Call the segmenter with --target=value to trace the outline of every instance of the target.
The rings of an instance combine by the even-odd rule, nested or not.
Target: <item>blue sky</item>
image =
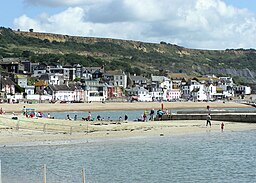
[[[239,8],[245,8],[250,10],[251,11],[256,12],[256,1],[254,0],[225,0],[223,1],[230,5],[232,5]]]
[[[56,0],[9,0],[1,2],[0,11],[0,26],[8,27],[25,31],[31,28],[39,32],[46,32],[71,35],[93,37],[105,37],[121,39],[136,40],[148,42],[158,42],[163,41],[190,48],[215,49],[238,48],[255,48],[256,39],[254,35],[256,30],[256,0],[153,0]]]

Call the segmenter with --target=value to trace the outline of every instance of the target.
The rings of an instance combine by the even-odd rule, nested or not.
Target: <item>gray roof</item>
[[[137,80],[142,81],[147,81],[148,79],[142,76],[130,76],[130,78],[134,81],[139,81]]]
[[[77,89],[80,89],[81,91],[82,87],[83,86],[76,84],[70,84],[68,85],[62,84],[60,85],[48,85],[49,88],[54,91],[73,91]]]
[[[39,78],[39,80],[44,80],[45,81],[50,80],[50,78],[49,74],[42,74]]]
[[[48,86],[51,90],[56,91],[73,91],[69,86],[65,85],[50,85]]]
[[[159,82],[163,82],[165,77],[163,76],[151,76],[152,82],[155,81]]]
[[[105,75],[113,76],[116,75],[124,75],[124,72],[121,70],[113,70],[105,72],[104,76]]]
[[[148,91],[148,90],[143,87],[136,86],[130,89],[126,89],[126,91],[131,92],[145,91],[149,92]]]
[[[0,63],[5,63],[5,64],[13,62],[17,63],[21,62],[22,59],[20,58],[2,58],[0,61]]]

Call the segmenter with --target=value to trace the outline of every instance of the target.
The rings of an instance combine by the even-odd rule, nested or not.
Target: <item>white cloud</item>
[[[222,0],[157,0],[87,0],[55,0],[53,5],[51,0],[24,0],[28,3],[51,6],[71,6],[61,13],[50,15],[44,13],[36,17],[28,17],[24,15],[15,19],[14,24],[15,28],[19,28],[25,31],[32,27],[36,31],[50,32],[82,36],[105,37],[139,40],[149,42],[157,42],[164,41],[181,45],[182,46],[193,48],[219,49],[243,47],[248,48],[253,47],[256,40],[254,33],[256,30],[256,15],[245,9],[239,9],[231,6],[227,6]]]
[[[23,15],[18,18],[14,19],[14,24],[19,28],[24,30],[25,29],[27,30],[31,28],[35,29],[39,31],[41,31],[44,29],[41,29],[40,24],[39,22],[33,19],[26,16],[27,15]]]

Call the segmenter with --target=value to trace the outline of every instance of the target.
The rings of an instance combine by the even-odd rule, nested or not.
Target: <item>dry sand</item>
[[[82,142],[93,139],[105,139],[150,136],[158,136],[181,135],[199,133],[217,132],[221,133],[219,121],[212,121],[212,127],[205,127],[205,120],[186,121],[182,120],[176,121],[165,121],[143,122],[97,122],[75,121],[41,118],[35,119],[27,118],[21,115],[17,115],[18,120],[10,119],[14,116],[6,114],[4,115],[0,115],[0,146],[13,145],[21,145],[25,143],[40,145],[45,144],[50,144],[55,143],[59,144],[62,142],[73,143],[78,141]],[[104,110],[117,109],[112,106],[118,106],[122,109],[140,109],[140,107],[147,108],[152,108],[160,104],[158,103],[152,105],[152,103],[116,104],[83,104],[86,109],[97,110],[101,108],[101,106],[109,106]],[[256,124],[248,123],[241,123],[225,122],[224,132],[248,130],[256,130]],[[74,107],[78,104],[50,104],[48,105],[45,104],[41,105],[33,105],[31,106],[43,111],[50,105],[55,107],[60,106],[64,107],[64,112],[72,106],[73,106],[73,110],[79,110]],[[187,103],[182,105],[182,103],[169,103],[168,107],[173,106],[176,108],[186,105],[190,108],[195,107],[203,107],[207,106],[207,103]],[[224,103],[210,103],[211,106],[220,107],[243,107],[243,105],[234,103],[222,104]],[[23,105],[16,106],[13,104],[16,108],[12,108],[14,112],[16,109],[20,109]],[[5,109],[11,110],[11,108],[7,108],[6,106],[10,107],[10,105],[5,104]],[[86,105],[97,106],[97,109],[89,107]]]
[[[117,103],[112,103],[114,102],[104,103],[95,102],[91,103],[67,103],[59,104],[61,103],[49,104],[26,104],[22,103],[16,104],[0,104],[0,108],[7,112],[14,112],[21,113],[23,106],[27,108],[33,108],[37,110],[38,111],[44,112],[71,111],[95,111],[118,110],[148,110],[154,108],[156,111],[156,109],[160,109],[162,103],[158,102],[149,102]],[[248,105],[232,102],[228,102],[224,103],[220,102],[163,102],[164,108],[169,110],[173,109],[190,108],[205,108],[205,110],[208,105],[212,108],[248,108],[249,106]]]

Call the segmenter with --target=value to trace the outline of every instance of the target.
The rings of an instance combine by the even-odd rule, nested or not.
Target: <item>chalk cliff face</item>
[[[139,41],[104,38],[100,38],[73,36],[57,34],[33,32],[23,32],[0,28],[0,58],[10,54],[17,55],[25,51],[28,51],[34,54],[38,60],[40,55],[44,56],[49,54],[64,55],[71,54],[81,56],[66,60],[71,61],[72,65],[77,61],[76,58],[81,60],[80,64],[87,64],[96,61],[99,65],[103,63],[111,66],[110,69],[119,68],[128,71],[135,68],[141,70],[141,73],[152,74],[160,74],[168,72],[180,72],[195,75],[209,74],[226,75],[245,78],[246,81],[256,83],[255,79],[256,73],[256,50],[252,49],[241,49],[211,50],[188,49],[180,46],[164,42],[156,43],[147,43]],[[89,58],[89,62],[87,57],[92,57],[97,60]]]
[[[58,34],[45,33],[31,32],[21,32],[16,31],[15,33],[19,35],[24,36],[36,38],[43,40],[47,39],[48,40],[51,42],[55,41],[59,42],[63,42],[70,41],[81,43],[91,43],[104,42],[108,42],[118,44],[127,44],[134,45],[135,47],[140,45],[142,43],[138,41],[126,40],[121,40],[108,38],[104,38],[86,37],[74,36]]]
[[[203,73],[212,73],[218,75],[222,74],[221,75],[225,74],[234,76],[243,77],[251,78],[255,78],[256,74],[255,72],[250,70],[251,69],[245,68],[247,69],[234,69],[230,68],[232,69],[224,68],[208,68],[198,67],[197,70]]]

